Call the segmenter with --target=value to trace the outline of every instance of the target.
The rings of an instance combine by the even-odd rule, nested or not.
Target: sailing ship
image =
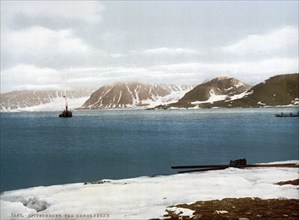
[[[64,111],[60,114],[59,113],[59,117],[67,117],[65,118],[69,117],[72,117],[72,112],[68,110],[68,106],[67,97],[66,96],[62,96],[65,98],[65,107]]]

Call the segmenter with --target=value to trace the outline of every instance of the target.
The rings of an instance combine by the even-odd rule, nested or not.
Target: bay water
[[[299,159],[299,139],[299,118],[281,118],[275,117],[275,113],[286,112],[295,112],[299,109],[291,108],[262,108],[258,109],[229,109],[189,110],[158,110],[154,111],[138,110],[115,110],[73,111],[73,118],[58,118],[59,112],[27,112],[1,113],[1,192],[11,190],[37,186],[42,186],[80,182],[90,182],[102,179],[116,179],[146,176],[175,174],[176,170],[171,169],[171,165],[224,164],[228,164],[230,160],[246,158],[248,163],[258,163]]]

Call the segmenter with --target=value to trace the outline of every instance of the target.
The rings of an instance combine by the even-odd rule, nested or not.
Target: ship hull
[[[63,111],[60,115],[59,113],[59,117],[66,117],[64,118],[72,117],[72,112],[70,111]]]

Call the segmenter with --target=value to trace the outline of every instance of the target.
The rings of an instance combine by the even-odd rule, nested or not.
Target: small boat
[[[288,114],[284,113],[276,114],[276,117],[299,117],[299,112],[295,113],[286,113]]]
[[[64,96],[65,100],[65,109],[60,115],[59,113],[59,117],[67,117],[65,118],[69,117],[72,117],[72,112],[68,110],[68,104],[66,96]]]

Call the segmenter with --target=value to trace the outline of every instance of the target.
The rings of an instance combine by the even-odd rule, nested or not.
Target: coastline
[[[257,168],[245,169],[229,168],[225,170],[211,171],[201,173],[183,174],[178,174],[166,176],[145,177],[117,180],[101,180],[94,184],[88,184],[80,183],[42,187],[37,187],[4,192],[0,195],[1,203],[1,219],[33,219],[35,215],[40,215],[39,219],[78,219],[80,214],[86,219],[142,219],[165,218],[167,208],[179,204],[190,204],[200,201],[204,201],[221,200],[227,198],[250,198],[254,197],[264,199],[273,199],[284,198],[291,201],[293,199],[298,200],[298,186],[290,184],[277,185],[277,183],[298,179],[298,168]],[[21,217],[14,216],[14,214],[22,214]],[[295,161],[298,165],[299,161]]]
[[[72,111],[83,112],[104,111],[132,111],[141,110],[152,111],[156,111],[169,110],[167,111],[176,110],[200,110],[227,109],[298,109],[299,105],[297,104],[291,104],[287,105],[278,105],[274,106],[266,105],[264,106],[262,105],[258,107],[254,106],[255,107],[213,107],[209,108],[199,107],[171,107],[166,109],[160,108],[157,107],[159,106],[151,107],[137,107],[117,108],[100,108],[90,109],[78,107],[74,107],[73,106]],[[49,108],[47,107],[48,103],[40,106],[34,106],[25,108],[21,108],[10,110],[4,109],[0,109],[0,113],[18,113],[27,112],[31,113],[40,112],[57,112],[61,111],[61,105],[57,107],[56,106]]]

